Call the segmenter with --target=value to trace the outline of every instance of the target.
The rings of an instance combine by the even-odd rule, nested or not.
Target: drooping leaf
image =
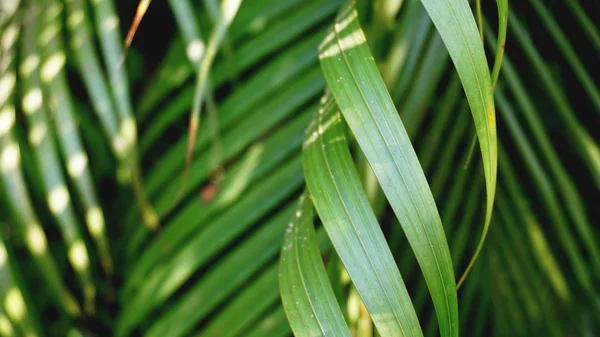
[[[288,321],[283,308],[279,307],[278,308],[267,314],[261,321],[257,322],[256,326],[252,328],[246,336],[249,337],[260,337],[264,336],[277,337],[282,337],[289,336],[291,333]]]
[[[496,86],[500,72],[500,71],[505,50],[506,38],[507,31],[508,11],[508,0],[497,0],[498,16],[498,35],[496,47],[496,51],[492,73],[491,77],[492,87],[492,92]],[[481,32],[483,35],[483,25],[481,28]],[[484,41],[485,44],[485,38]]]
[[[176,247],[181,243],[188,239],[190,235],[212,217],[227,208],[232,206],[234,202],[239,202],[239,196],[250,193],[262,193],[257,191],[263,189],[263,184],[267,185],[269,180],[265,180],[267,173],[276,168],[292,153],[301,146],[303,131],[310,118],[310,111],[300,116],[262,143],[255,144],[254,148],[246,154],[247,159],[237,165],[230,168],[222,182],[222,193],[216,197],[213,202],[205,206],[199,205],[196,198],[186,203],[174,218],[167,223],[167,227],[148,245],[136,262],[125,286],[125,294],[139,286],[154,266],[171,253],[170,247]],[[250,186],[257,182],[261,182],[250,188],[244,190],[246,184]],[[205,171],[205,179],[209,172]]]
[[[119,129],[119,120],[106,77],[102,68],[94,42],[92,31],[90,24],[91,18],[88,13],[86,3],[82,0],[74,0],[66,2],[67,16],[67,24],[70,35],[70,46],[74,56],[77,69],[82,78],[86,90],[90,98],[90,102],[107,138],[111,141],[111,148],[115,156],[119,156],[119,150],[118,145],[122,142]]]
[[[339,7],[343,0],[318,0],[307,3],[303,1],[300,6],[294,7],[296,0],[278,2],[276,7],[269,1],[257,4],[255,0],[243,14],[250,15],[254,14],[255,21],[274,21],[274,24],[268,26],[253,38],[246,42],[239,41],[240,45],[236,50],[238,57],[236,58],[237,70],[242,72],[247,70],[279,49],[313,28],[318,27],[324,18],[330,17]],[[174,43],[170,50],[158,75],[141,99],[138,117],[141,122],[146,121],[152,107],[157,105],[174,89],[182,85],[194,72],[189,62],[185,62],[186,48],[185,43]],[[215,86],[222,85],[226,79],[230,77],[231,71],[225,63],[217,63],[211,71],[211,83]],[[235,41],[252,30],[250,19],[235,20],[228,32]],[[195,90],[192,86],[189,91]],[[189,114],[189,109],[184,111]]]
[[[245,231],[255,222],[276,206],[296,189],[300,183],[302,178],[299,157],[290,162],[266,180],[264,186],[247,194],[225,213],[204,225],[202,230],[177,246],[170,248],[168,241],[166,249],[174,251],[167,258],[163,258],[159,264],[153,266],[150,274],[144,278],[143,286],[129,303],[125,314],[121,318],[118,331],[120,335],[126,335],[134,325],[140,321],[144,315],[163,303],[189,279],[195,271],[233,240]],[[169,325],[160,324],[160,329],[157,321],[156,327],[151,329],[151,335],[162,336],[168,330],[173,332]],[[150,292],[155,294],[150,297],[146,295]],[[181,310],[186,310],[184,305]]]
[[[412,145],[374,62],[359,24],[356,12],[352,7],[348,6],[341,11],[331,32],[321,44],[319,58],[328,85],[344,116],[369,162],[405,233],[421,267],[430,291],[438,317],[442,336],[458,336],[458,318],[456,285],[448,246],[436,205]]]
[[[492,213],[497,175],[497,140],[495,112],[490,74],[476,23],[467,0],[450,1],[446,0],[421,0],[446,46],[463,85],[474,120],[484,166],[484,174],[486,181],[486,214],[481,238],[472,259],[458,283],[460,286],[475,262],[482,248],[488,231]]]
[[[546,210],[551,216],[551,223],[558,234],[558,239],[566,252],[573,270],[583,290],[591,296],[595,296],[596,291],[592,285],[593,284],[591,272],[598,273],[597,247],[593,246],[587,248],[592,251],[593,262],[594,268],[586,267],[581,250],[571,230],[565,215],[563,212],[554,187],[550,178],[543,168],[539,160],[535,154],[531,144],[526,139],[526,137],[516,118],[516,113],[508,103],[502,91],[498,91],[497,97],[503,118],[504,118],[523,158],[532,178],[533,178],[540,197],[544,202]],[[591,234],[589,228],[586,228],[585,223],[580,222],[577,227],[584,233]],[[588,245],[591,240],[584,237],[585,241]]]
[[[360,182],[350,154],[342,126],[342,117],[331,94],[325,94],[317,115],[307,130],[303,153],[303,164],[308,188],[313,198],[316,209],[335,248],[371,316],[376,327],[382,335],[417,336],[422,335],[420,325],[401,276],[396,265]]]
[[[350,336],[347,326],[332,289],[320,254],[316,235],[313,225],[312,203],[306,192],[301,197],[297,210],[287,229],[280,256],[279,271],[279,284],[282,302],[294,334],[298,336]]]

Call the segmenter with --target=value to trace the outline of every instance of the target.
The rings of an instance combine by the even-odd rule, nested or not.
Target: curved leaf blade
[[[298,336],[351,336],[328,278],[320,253],[315,230],[312,223],[313,217],[311,200],[306,197],[306,193],[301,197],[297,212],[288,227],[282,247],[279,268],[279,280],[282,302],[294,334]]]
[[[334,246],[356,287],[377,328],[382,336],[422,336],[420,325],[404,283],[360,182],[346,140],[342,127],[342,118],[331,95],[327,94],[322,101],[322,105],[316,118],[308,129],[304,144],[303,163],[306,182],[318,213]]]
[[[351,7],[346,7],[338,17],[332,33],[326,37],[320,47],[319,58],[327,82],[359,144],[363,150],[408,238],[423,272],[438,316],[442,336],[458,336],[458,308],[454,275],[450,253],[438,211],[420,164],[399,116],[374,62],[359,24],[356,11]]]
[[[495,110],[492,92],[492,83],[480,35],[473,15],[467,0],[421,0],[446,46],[460,78],[472,113],[479,142],[484,168],[484,173],[486,184],[486,213],[482,235],[472,259],[458,283],[459,288],[479,255],[489,228],[493,207],[497,177],[497,140]]]
[[[182,195],[185,191],[194,151],[198,129],[200,124],[201,108],[206,95],[209,95],[210,87],[209,77],[213,62],[216,56],[218,50],[226,36],[227,31],[237,12],[243,0],[227,0],[222,3],[214,29],[198,67],[194,97],[189,123],[188,138],[185,160],[185,167],[183,175],[181,191],[177,194]],[[175,199],[175,203],[178,203],[179,196]]]
[[[497,0],[498,18],[498,34],[496,48],[496,53],[491,77],[492,85],[492,93],[496,86],[502,64],[505,48],[508,20],[508,0]]]
[[[455,278],[450,253],[438,211],[426,179],[402,122],[396,110],[366,43],[366,39],[360,27],[356,11],[351,7],[345,7],[338,17],[332,32],[325,38],[320,47],[319,59],[327,82],[343,114],[379,181],[382,188],[403,228],[420,265],[431,294],[438,317],[442,336],[458,336],[458,309]]]

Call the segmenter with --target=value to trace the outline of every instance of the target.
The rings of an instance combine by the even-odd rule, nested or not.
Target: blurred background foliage
[[[3,0],[0,4],[1,54],[0,65],[0,230],[0,336],[288,336],[293,334],[280,299],[278,265],[284,234],[303,191],[302,142],[326,84],[318,61],[318,46],[344,3],[340,0],[245,0],[236,11],[237,1],[156,0],[150,4],[122,65],[123,39],[135,15],[138,2],[103,0]],[[600,66],[600,2],[593,0],[529,0],[510,2],[506,52],[495,95],[499,148],[498,182],[491,228],[480,258],[458,293],[460,336],[595,336],[600,334],[600,150]],[[419,0],[383,1],[357,1],[357,8],[367,42],[419,158],[442,218],[456,277],[462,274],[480,238],[485,208],[485,184],[478,146],[468,161],[475,130],[462,87],[445,47]],[[407,288],[425,335],[438,335],[435,312],[411,248],[354,138],[349,137],[350,147],[364,187]],[[352,336],[378,336],[369,315],[316,217],[316,235],[332,287]],[[495,54],[498,15],[495,1],[482,1],[485,50],[491,68]],[[196,143],[187,144],[192,103],[203,109]],[[188,171],[184,162],[193,152]]]

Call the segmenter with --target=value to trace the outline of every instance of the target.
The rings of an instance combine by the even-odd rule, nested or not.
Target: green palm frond
[[[600,53],[599,4],[589,1],[360,0],[350,4],[341,0],[226,0],[222,1],[4,0],[0,6],[0,336],[440,336],[594,336],[600,333],[600,215],[595,206],[600,196],[600,75],[594,66]]]

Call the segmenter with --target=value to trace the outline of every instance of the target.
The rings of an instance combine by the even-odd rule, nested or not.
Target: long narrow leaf
[[[143,287],[129,305],[130,310],[123,316],[118,335],[125,335],[129,330],[144,314],[165,301],[191,277],[193,273],[220,250],[251,226],[257,220],[290,194],[301,182],[301,171],[299,159],[294,159],[274,176],[270,177],[264,187],[248,194],[227,212],[204,226],[203,230],[186,242],[178,247],[174,247],[175,253],[172,257],[155,266],[151,274],[145,278]],[[146,295],[151,292],[155,295],[150,297]],[[281,186],[285,183],[285,187]]]
[[[147,336],[152,337],[184,333],[189,330],[199,321],[206,317],[221,303],[225,300],[240,287],[247,286],[249,278],[259,270],[264,269],[266,261],[271,261],[276,256],[282,243],[286,225],[293,214],[295,205],[291,204],[283,207],[281,211],[264,224],[241,245],[225,257],[188,291],[185,297],[175,302],[170,308],[169,312],[165,314],[149,328]],[[206,298],[201,307],[191,313],[187,313],[190,307],[194,307],[197,298]],[[268,291],[277,295],[278,291],[275,279]],[[185,320],[180,319],[185,314]]]
[[[275,302],[279,300],[279,293],[272,291],[276,286],[277,282],[277,274],[278,270],[276,264],[261,273],[257,279],[249,283],[236,297],[229,305],[226,311],[221,313],[208,323],[206,329],[194,335],[196,337],[210,337],[215,336],[230,337],[239,336],[241,332],[257,318],[268,308],[272,306]]]
[[[573,148],[579,154],[586,163],[587,168],[592,176],[596,188],[600,189],[600,147],[594,140],[573,109],[566,94],[562,89],[540,52],[536,49],[530,33],[525,28],[521,21],[513,11],[509,11],[509,27],[529,60],[545,89],[549,100],[552,101],[556,111],[561,119],[565,129],[569,131],[566,134]]]
[[[420,265],[431,294],[438,317],[442,336],[458,336],[458,317],[456,287],[453,268],[448,246],[436,205],[412,145],[374,62],[359,24],[356,11],[351,7],[345,7],[338,17],[332,31],[321,44],[319,57],[326,80],[344,116],[379,180],[380,184],[403,228]],[[491,178],[495,177],[492,169],[488,163]]]
[[[303,154],[303,162],[307,185],[312,196],[318,213],[337,252],[344,264],[371,316],[376,327],[382,335],[417,336],[422,334],[418,320],[403,281],[361,185],[349,151],[342,127],[342,120],[332,95],[328,94],[323,97],[322,104],[316,117],[307,130]]]
[[[13,134],[16,120],[14,98],[16,73],[15,72],[16,64],[15,59],[17,39],[20,29],[19,23],[13,21],[7,26],[0,36],[0,44],[2,56],[0,60],[0,108],[0,181],[7,200],[6,209],[14,213],[15,226],[19,236],[22,236],[44,281],[49,287],[60,307],[73,317],[80,314],[79,306],[74,297],[61,280],[61,272],[47,248],[47,238],[34,212],[21,168],[21,154],[19,146]]]
[[[112,1],[95,1],[92,3],[97,33],[107,69],[108,76],[119,122],[119,137],[112,140],[118,156],[122,163],[122,171],[127,173],[120,178],[122,182],[131,182],[136,203],[143,222],[150,230],[156,230],[159,226],[159,218],[147,198],[139,162],[137,146],[137,127],[130,98],[130,90],[126,72],[121,65],[122,49],[121,39],[119,35],[119,20]]]
[[[295,335],[300,336],[350,336],[349,332],[329,281],[319,250],[316,235],[313,225],[312,203],[305,192],[301,197],[297,212],[287,228],[280,259],[279,283],[283,305]]]
[[[280,12],[272,12],[264,10],[258,14],[266,20],[273,20],[274,24],[270,25],[254,38],[241,44],[237,51],[238,58],[236,60],[239,72],[245,71],[283,46],[298,38],[304,33],[317,26],[326,18],[331,16],[339,7],[343,0],[318,0],[309,2],[303,2],[300,8],[294,8],[280,17],[272,17]],[[158,105],[173,89],[182,85],[194,72],[189,62],[185,62],[186,48],[184,43],[174,44],[167,57],[172,57],[165,60],[166,64],[160,72],[153,84],[145,93],[141,99],[139,121],[145,121],[154,106]],[[232,71],[225,63],[217,63],[211,73],[211,83],[215,86],[220,86],[229,78]],[[229,30],[232,37],[247,33],[250,27],[239,26],[236,31],[233,27]],[[281,6],[286,6],[298,0],[281,2]],[[271,2],[267,2],[266,6],[277,8]],[[252,2],[253,9],[257,2]],[[234,24],[241,21],[234,21],[233,26],[238,26]]]
[[[569,7],[575,16],[576,16],[577,20],[582,27],[585,32],[588,36],[596,50],[596,51],[600,56],[600,34],[597,25],[590,18],[582,7],[578,0],[567,0],[566,2]]]
[[[126,290],[135,289],[153,267],[172,252],[168,247],[175,247],[189,239],[190,235],[212,217],[241,199],[238,198],[253,192],[267,182],[267,174],[281,165],[283,160],[289,159],[289,155],[301,147],[303,131],[310,117],[310,111],[301,115],[262,143],[255,144],[246,154],[242,162],[230,168],[221,184],[221,191],[209,205],[199,205],[196,199],[187,202],[174,218],[166,223],[166,227],[153,241],[135,261],[135,265],[127,279]],[[260,182],[249,189],[245,189],[246,185],[252,185],[256,182]],[[209,171],[205,171],[206,177]]]
[[[206,45],[201,36],[201,33],[198,22],[193,14],[194,12],[193,6],[189,0],[169,0],[169,4],[173,12],[180,31],[186,46],[186,55],[192,66],[197,64],[202,58],[206,49]]]
[[[68,250],[69,260],[75,271],[84,289],[87,311],[94,311],[96,289],[91,276],[92,272],[88,252],[74,209],[72,201],[60,163],[58,150],[52,138],[54,133],[50,126],[50,120],[47,108],[47,94],[42,92],[42,83],[40,75],[40,55],[38,45],[44,43],[43,38],[59,32],[51,30],[44,30],[45,34],[37,35],[40,33],[37,15],[41,12],[45,15],[52,15],[52,11],[44,12],[43,3],[36,3],[28,5],[26,21],[23,32],[22,50],[23,60],[20,66],[22,88],[25,93],[22,97],[22,108],[29,126],[28,139],[33,151],[42,179],[42,189],[46,196],[46,201],[50,211],[58,223]]]
[[[584,65],[558,23],[552,16],[552,15],[543,2],[539,0],[530,0],[530,2],[534,8],[542,22],[554,40],[560,51],[570,65],[577,78],[587,93],[596,110],[597,113],[600,114],[600,91],[589,72]]]
[[[453,61],[464,88],[474,120],[484,165],[484,173],[486,181],[487,198],[486,214],[481,238],[473,257],[459,281],[458,286],[462,283],[476,260],[481,250],[488,231],[492,213],[497,175],[497,141],[495,111],[492,93],[492,85],[480,35],[472,13],[467,0],[450,1],[446,0],[421,0],[443,40]]]
[[[46,37],[41,45],[42,53],[41,61],[42,67],[42,81],[45,89],[48,94],[50,103],[49,111],[53,114],[55,121],[56,134],[58,142],[64,156],[67,169],[86,214],[85,218],[88,230],[95,242],[103,268],[108,275],[112,274],[113,265],[105,230],[104,215],[99,203],[88,164],[88,156],[83,147],[81,138],[77,130],[71,94],[67,82],[65,68],[66,57],[61,38],[61,33],[63,32],[61,19],[64,11],[63,5],[57,1],[49,0],[52,11],[48,11],[44,21],[43,28],[56,31],[55,35]]]
[[[114,154],[118,156],[120,150],[117,145],[123,143],[119,131],[118,118],[108,84],[101,65],[94,42],[90,24],[91,18],[88,14],[84,0],[73,0],[66,2],[67,6],[67,24],[71,38],[70,39],[70,46],[75,59],[75,64],[90,98],[91,103],[107,138],[111,140],[111,148]]]
[[[506,40],[508,15],[508,0],[497,0],[498,16],[498,35],[496,47],[496,51],[492,73],[491,77],[492,87],[492,92],[496,86],[502,64],[503,56],[504,56]],[[483,33],[483,25],[481,28]]]
[[[282,337],[289,336],[291,333],[288,321],[283,308],[279,307],[266,316],[252,329],[244,336],[249,337],[261,337],[265,336],[274,337]]]
[[[189,124],[189,130],[186,154],[186,163],[183,176],[182,188],[180,194],[184,192],[186,188],[187,179],[194,151],[200,119],[200,115],[202,104],[206,95],[210,95],[209,91],[211,91],[209,77],[213,62],[218,50],[226,35],[227,31],[237,12],[243,0],[224,0],[219,11],[219,15],[205,51],[199,65],[199,69],[197,75],[196,85]]]

